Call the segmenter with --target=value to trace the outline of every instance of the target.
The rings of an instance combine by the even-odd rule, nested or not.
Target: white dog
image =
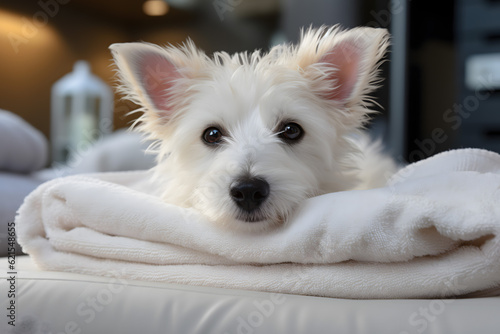
[[[215,53],[211,59],[190,42],[180,47],[162,47],[146,43],[124,43],[111,46],[121,82],[121,90],[131,100],[142,106],[143,115],[138,121],[138,127],[156,142],[158,162],[155,172],[164,201],[185,207],[193,207],[218,224],[246,230],[261,230],[283,223],[306,198],[332,192],[382,186],[396,167],[392,160],[380,153],[378,145],[370,144],[360,130],[373,112],[369,108],[372,102],[367,95],[379,84],[378,67],[388,45],[388,33],[385,29],[359,28],[343,31],[336,27],[304,31],[299,45],[276,45],[266,55],[260,52],[229,54],[223,52]]]

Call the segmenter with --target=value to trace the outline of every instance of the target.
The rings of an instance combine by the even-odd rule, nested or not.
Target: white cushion
[[[153,333],[288,333],[420,333],[499,333],[500,297],[439,300],[352,300],[266,293],[258,292],[123,280],[68,273],[39,271],[27,256],[16,258],[17,281],[15,302],[16,310],[15,318],[17,330],[23,325],[27,333],[118,333],[122,334]],[[11,299],[7,298],[10,275],[6,273],[7,258],[1,258],[0,293],[0,307],[3,311],[0,327],[0,333],[17,333],[8,323],[7,308]]]

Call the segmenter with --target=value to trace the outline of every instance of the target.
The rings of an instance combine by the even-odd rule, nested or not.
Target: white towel
[[[387,187],[369,190],[332,193],[306,200],[286,225],[272,231],[255,233],[235,233],[207,221],[197,212],[167,204],[154,195],[155,185],[149,181],[149,172],[128,172],[66,177],[45,183],[27,197],[16,218],[19,242],[39,267],[46,270],[65,271],[96,275],[120,275],[124,278],[241,289],[347,298],[412,298],[457,296],[499,287],[500,281],[500,155],[482,150],[469,149],[446,152],[403,168]]]

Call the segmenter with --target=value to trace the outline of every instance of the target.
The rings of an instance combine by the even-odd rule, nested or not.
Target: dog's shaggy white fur
[[[115,44],[111,46],[121,82],[120,89],[129,99],[142,106],[143,115],[138,119],[138,128],[156,142],[155,148],[158,155],[158,164],[155,170],[164,201],[181,206],[195,208],[216,223],[238,229],[261,230],[285,222],[304,199],[325,193],[381,186],[395,169],[393,161],[382,154],[376,144],[370,144],[361,130],[372,112],[369,108],[372,103],[368,96],[379,84],[378,67],[388,45],[388,34],[385,29],[360,28],[344,31],[336,27],[305,30],[298,45],[278,45],[265,54],[258,51],[231,55],[223,52],[215,53],[211,59],[189,41],[178,49],[171,46],[163,47],[145,43]]]

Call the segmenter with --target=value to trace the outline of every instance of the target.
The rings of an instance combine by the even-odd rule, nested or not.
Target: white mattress
[[[240,333],[452,333],[500,333],[500,297],[436,300],[353,300],[313,297],[224,289],[135,281],[121,281],[116,279],[58,272],[45,272],[37,270],[27,255],[16,258],[15,298],[8,298],[10,285],[7,272],[8,258],[0,258],[0,308],[4,314],[0,314],[0,333],[24,333],[28,334],[49,333],[118,333],[122,334],[159,333],[215,333],[219,334]],[[15,328],[7,323],[11,299],[15,301]]]

